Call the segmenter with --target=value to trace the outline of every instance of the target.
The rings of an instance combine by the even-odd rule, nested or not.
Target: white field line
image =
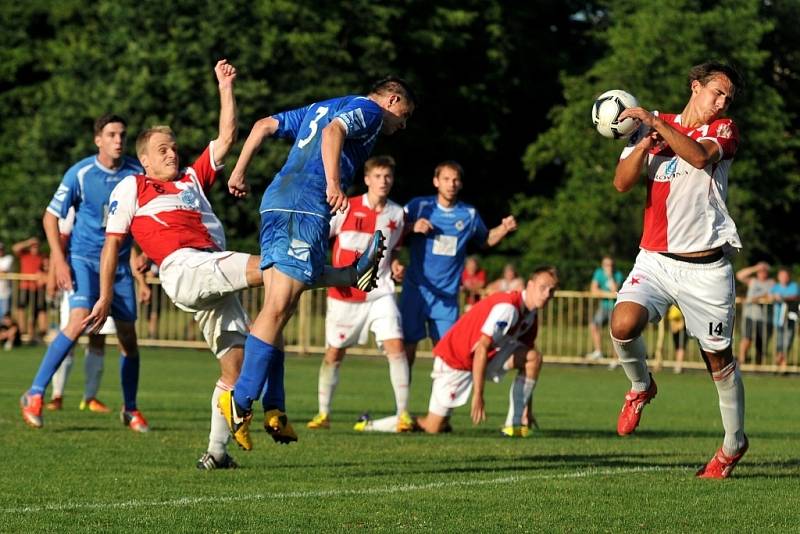
[[[257,493],[252,495],[183,497],[164,500],[132,500],[117,502],[89,503],[81,502],[4,508],[0,508],[0,514],[27,514],[45,512],[142,508],[158,506],[167,507],[252,501],[265,501],[275,499],[294,499],[380,495],[406,493],[436,489],[504,484],[535,480],[559,480],[641,473],[658,472],[687,469],[679,466],[671,467],[655,466],[612,469],[593,469],[563,474],[515,475],[490,479],[436,482],[424,484],[410,484],[358,489],[339,489],[268,493]]]

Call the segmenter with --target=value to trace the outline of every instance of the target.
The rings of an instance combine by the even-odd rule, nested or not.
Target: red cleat
[[[650,384],[647,390],[642,392],[630,390],[625,397],[625,402],[618,418],[617,431],[620,436],[632,434],[639,424],[643,407],[651,401],[657,395],[657,387],[651,373],[650,378]]]
[[[712,459],[703,467],[698,470],[696,474],[697,478],[716,479],[723,479],[728,478],[739,461],[747,451],[749,447],[749,441],[745,435],[745,441],[744,445],[736,455],[729,456],[724,453],[721,446]]]
[[[30,394],[27,392],[22,395],[20,399],[20,406],[23,419],[25,423],[34,428],[41,428],[43,425],[42,417],[43,401],[43,396],[40,394]]]
[[[58,411],[63,409],[63,397],[53,397],[45,406],[47,410],[52,411]]]
[[[149,432],[149,426],[147,421],[139,410],[134,410],[128,411],[123,408],[120,414],[122,423],[127,426],[132,430],[136,432],[143,433]]]

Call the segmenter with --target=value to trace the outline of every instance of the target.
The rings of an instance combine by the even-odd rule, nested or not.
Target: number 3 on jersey
[[[316,115],[309,125],[310,131],[308,136],[298,141],[298,148],[304,148],[313,138],[317,132],[318,128],[318,123],[327,113],[329,108],[325,106],[322,106],[317,109]]]

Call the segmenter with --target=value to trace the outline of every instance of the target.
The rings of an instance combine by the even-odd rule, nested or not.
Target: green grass
[[[254,451],[232,451],[242,468],[232,471],[198,472],[193,465],[206,446],[210,399],[217,365],[206,351],[144,349],[139,404],[153,428],[149,435],[136,435],[121,426],[116,416],[88,414],[76,410],[82,379],[82,357],[75,364],[63,412],[47,413],[43,430],[27,429],[18,414],[17,397],[29,385],[42,352],[27,348],[0,354],[4,368],[0,378],[0,531],[198,532],[341,531],[351,530],[457,532],[516,531],[797,531],[800,527],[798,504],[800,467],[797,378],[746,375],[748,428],[752,448],[730,481],[697,481],[692,474],[720,446],[722,434],[715,389],[705,374],[658,374],[659,396],[646,410],[640,430],[630,439],[615,436],[615,421],[627,383],[622,373],[596,368],[546,366],[535,394],[537,416],[542,430],[526,441],[498,436],[507,406],[508,376],[502,385],[487,385],[488,423],[473,428],[465,406],[453,418],[454,434],[441,436],[357,434],[350,429],[359,412],[369,407],[376,416],[390,412],[393,404],[385,360],[354,357],[344,363],[330,431],[306,431],[303,423],[315,413],[318,358],[290,357],[287,363],[288,412],[299,432],[299,443],[278,447],[254,424]],[[417,413],[427,410],[430,360],[420,360],[414,371],[412,410]],[[109,360],[101,399],[118,402],[116,358]]]

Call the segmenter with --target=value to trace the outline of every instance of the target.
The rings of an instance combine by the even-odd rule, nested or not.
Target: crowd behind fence
[[[540,316],[540,329],[537,344],[547,361],[561,363],[612,364],[614,352],[608,335],[603,335],[602,359],[588,360],[584,356],[592,350],[589,327],[593,315],[603,296],[583,291],[559,290]],[[206,344],[191,314],[178,310],[163,292],[157,278],[148,278],[152,293],[150,303],[140,303],[136,329],[141,346],[206,348]],[[325,352],[325,325],[326,291],[313,289],[302,294],[297,313],[290,320],[284,332],[287,351],[304,354]],[[676,364],[672,337],[665,317],[659,324],[649,324],[644,333],[651,366],[657,368],[674,368]],[[763,361],[756,364],[752,347],[742,368],[751,371],[775,372],[777,368],[775,360],[776,338],[771,321],[764,321],[761,334],[765,340]],[[35,298],[20,299],[20,281],[35,279],[30,275],[0,273],[0,280],[8,280],[11,285],[10,313],[14,316],[20,302],[27,302],[27,306],[20,311],[26,319],[35,321]],[[252,319],[261,308],[263,293],[261,287],[242,291],[239,298]],[[696,340],[689,338],[682,368],[705,369]],[[59,329],[59,302],[47,302],[47,316],[51,335]],[[787,355],[787,372],[800,373],[800,356],[797,344],[793,344]],[[737,299],[736,327],[734,335],[734,354],[737,354],[742,328],[742,299]],[[370,339],[369,344],[349,349],[352,354],[379,355],[374,340]],[[430,340],[420,344],[418,355],[431,356]],[[31,341],[35,334],[31,332],[23,332],[23,342]],[[766,308],[764,317],[772,317]],[[797,325],[792,322],[792,329],[797,330]]]

